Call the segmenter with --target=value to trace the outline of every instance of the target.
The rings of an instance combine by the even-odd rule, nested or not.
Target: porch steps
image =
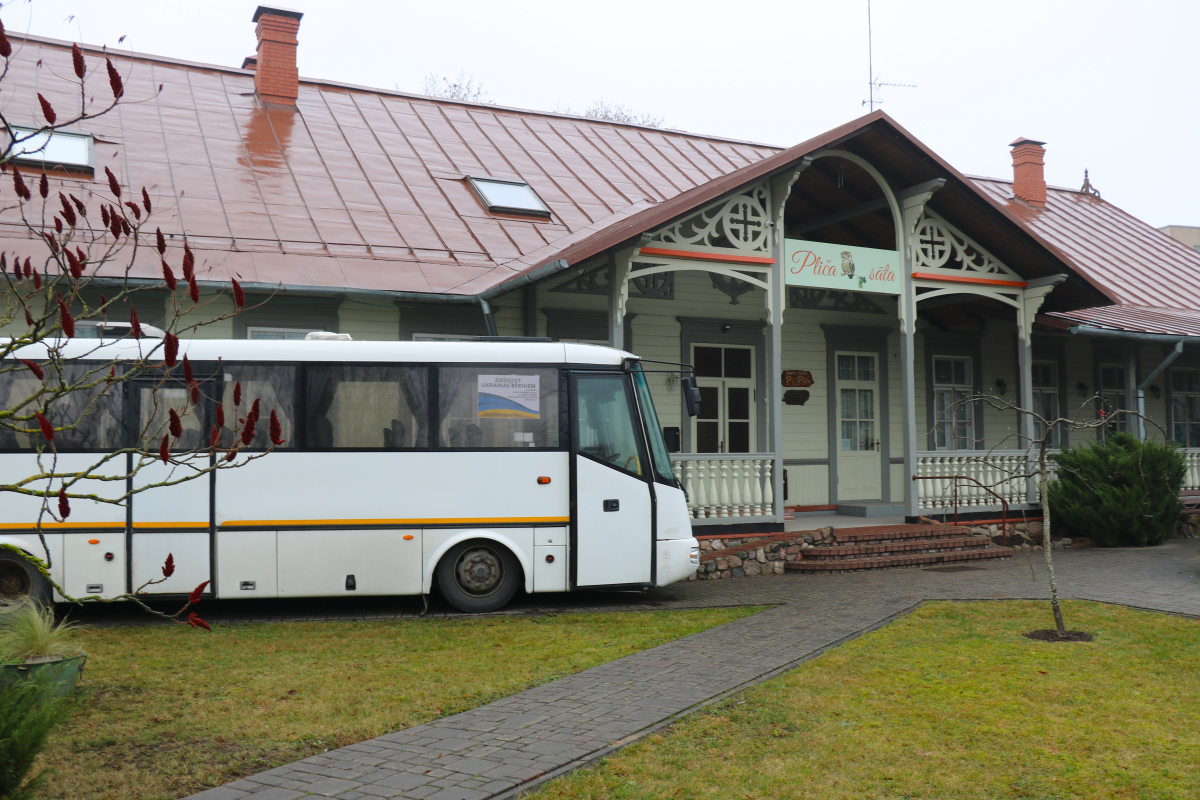
[[[806,552],[804,560],[785,563],[785,570],[806,573],[834,573],[934,565],[955,562],[966,562],[1011,557],[1014,553],[1012,548],[993,547],[985,549],[936,553],[920,553],[908,555],[895,555],[879,558],[844,559],[809,561]]]
[[[972,551],[980,549],[981,544],[979,538],[969,537],[945,537],[934,539],[916,539],[845,546],[819,547],[803,551],[803,561],[828,561],[886,557],[896,555],[907,555],[917,553],[939,553],[957,551]]]
[[[785,562],[784,570],[802,574],[847,572],[971,562],[1011,557],[1015,552],[1013,548],[995,546],[987,536],[971,536],[965,526],[913,524],[865,527],[835,530],[836,543],[801,550],[794,561]]]

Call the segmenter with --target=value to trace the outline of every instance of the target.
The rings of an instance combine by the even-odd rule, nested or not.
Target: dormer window
[[[548,217],[552,214],[528,184],[522,182],[485,178],[469,177],[469,182],[487,208],[488,212]]]
[[[91,135],[61,131],[45,132],[39,133],[37,129],[12,126],[13,137],[20,141],[14,145],[11,156],[18,163],[35,164],[41,167],[59,167],[93,169],[93,139]]]

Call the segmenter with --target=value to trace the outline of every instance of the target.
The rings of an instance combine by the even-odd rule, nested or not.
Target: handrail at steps
[[[972,476],[958,475],[940,475],[924,476],[912,475],[912,481],[937,479],[938,480],[953,480],[954,512],[954,524],[958,527],[958,483],[959,479],[971,481],[990,494],[1000,500],[1002,507],[1002,540],[1003,546],[1007,547],[1007,529],[1008,501],[995,491]]]

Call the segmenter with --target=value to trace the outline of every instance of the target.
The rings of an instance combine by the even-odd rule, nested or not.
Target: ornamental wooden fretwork
[[[751,253],[766,253],[770,248],[770,230],[769,195],[765,184],[752,187],[743,193],[712,205],[691,216],[657,232],[653,240],[654,245],[679,245],[728,249]]]
[[[850,292],[799,287],[789,287],[788,300],[789,307],[815,310],[819,309],[878,314],[888,313],[865,294],[860,292]]]
[[[600,266],[549,290],[555,292],[608,296],[609,291],[609,274],[608,267]],[[672,271],[639,277],[635,275],[630,280],[632,287],[631,292],[633,296],[654,299],[673,300],[675,280]]]
[[[925,208],[915,227],[912,238],[913,268],[915,272],[942,270],[958,272],[968,272],[1000,279],[1022,280],[1019,276],[981,246],[930,209]]]

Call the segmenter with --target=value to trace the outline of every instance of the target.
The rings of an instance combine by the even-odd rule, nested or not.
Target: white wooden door
[[[836,356],[836,385],[838,401],[838,500],[881,500],[881,460],[880,449],[878,371],[877,358],[874,354],[838,352]]]

